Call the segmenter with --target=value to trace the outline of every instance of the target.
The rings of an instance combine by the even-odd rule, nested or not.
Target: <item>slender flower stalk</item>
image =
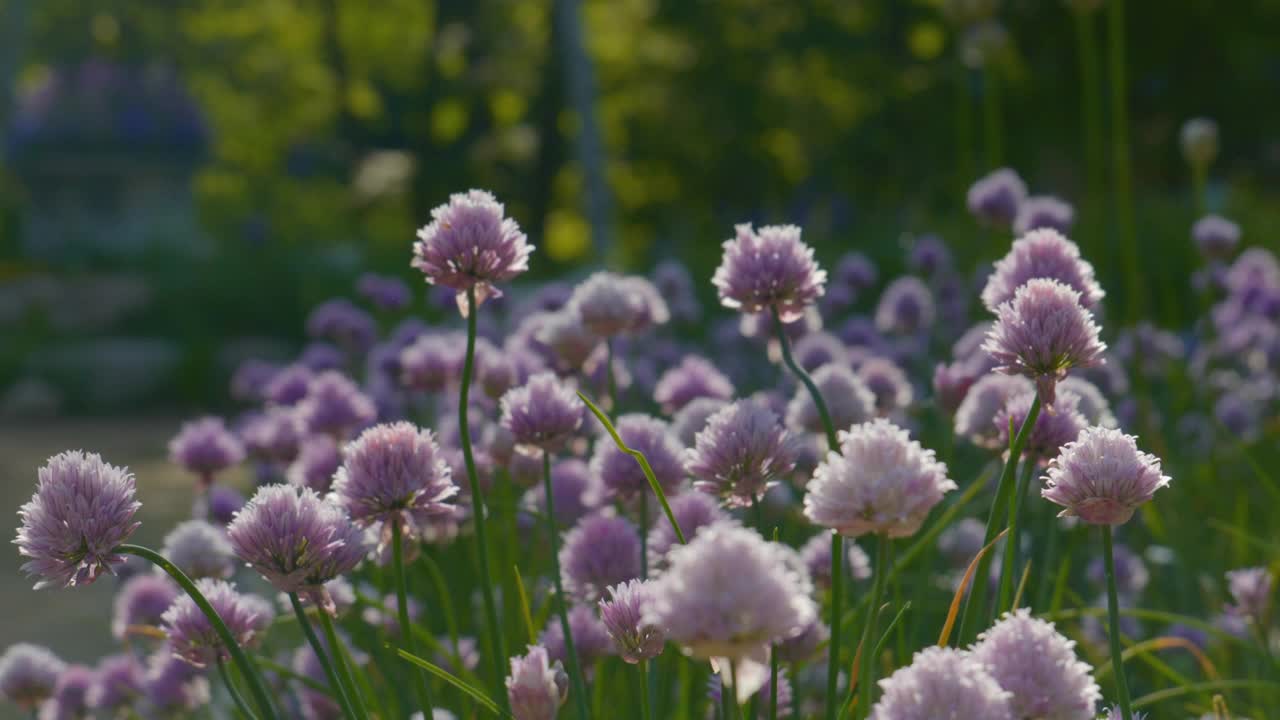
[[[1085,196],[1084,229],[1082,243],[1092,256],[1101,249],[1102,235],[1102,189],[1104,185],[1102,133],[1103,129],[1101,94],[1101,81],[1099,73],[1094,13],[1086,9],[1076,9],[1075,14],[1078,61],[1081,86],[1081,121],[1084,139],[1084,154],[1087,183]]]
[[[1037,464],[1034,454],[1029,454],[1023,461],[1023,471],[1013,494],[1008,515],[1008,523],[1009,533],[999,587],[997,616],[1011,610],[1013,582],[1017,575],[1017,557],[1020,545],[1018,537],[1021,516],[1024,510],[1028,486]]]
[[[196,586],[182,571],[161,555],[146,547],[130,544],[123,544],[116,547],[114,553],[135,555],[154,564],[170,576],[192,599],[196,605],[208,619],[248,685],[262,718],[274,718],[278,717],[262,679],[257,670],[213,607]]]
[[[216,663],[219,675],[238,711],[250,719],[255,717],[248,705],[235,686],[226,668],[225,662],[220,657]]]
[[[876,641],[875,628],[890,566],[889,561],[892,538],[887,534],[876,534],[877,560],[872,572],[874,577],[870,605],[868,606],[861,643],[863,653],[860,668],[860,677],[858,681],[858,691],[859,699],[856,710],[856,717],[861,718],[867,717],[871,706],[873,687],[875,680],[875,661],[873,645]]]
[[[776,649],[776,645],[770,645],[770,678],[769,689],[770,693],[769,704],[769,712],[768,716],[769,720],[777,720],[778,714],[778,687],[779,665]]]
[[[1130,695],[1123,663],[1122,649],[1119,636],[1120,630],[1119,609],[1113,547],[1112,525],[1103,524],[1102,531],[1107,589],[1109,626],[1108,631],[1112,665],[1116,683],[1118,700],[1123,720],[1133,720]]]
[[[1041,410],[1041,401],[1038,393],[1034,398],[1026,418],[1013,438],[1010,448],[1010,454],[1004,465],[996,491],[996,497],[986,525],[983,545],[987,545],[993,540],[999,531],[1000,518],[1004,517],[1014,490],[1014,477],[1017,463],[1016,459],[1020,457]],[[981,611],[974,608],[985,608],[988,583],[984,580],[989,576],[991,553],[983,554],[974,576],[979,579],[974,584],[962,612],[957,639],[963,643],[972,613]]]
[[[1129,321],[1135,321],[1142,316],[1146,298],[1134,226],[1132,191],[1132,176],[1128,119],[1128,90],[1126,65],[1125,0],[1111,0],[1107,3],[1108,24],[1109,62],[1112,119],[1113,187],[1116,206],[1118,235],[1122,251],[1122,261],[1128,280],[1128,295]]]
[[[543,470],[545,497],[545,515],[553,565],[553,577],[556,594],[556,607],[564,640],[565,652],[576,714],[579,720],[584,720],[588,717],[586,705],[586,691],[579,660],[572,635],[565,598],[559,558],[559,540],[555,520],[554,502],[551,475],[550,454],[543,450]]]
[[[344,717],[351,719],[356,718],[345,689],[337,675],[318,636],[316,635],[296,592],[287,593],[298,622],[322,669],[332,692],[342,709]]]
[[[484,501],[475,461],[471,438],[468,414],[469,408],[469,391],[474,368],[477,331],[476,313],[477,307],[475,287],[471,286],[466,291],[467,342],[460,389],[459,412],[459,433],[473,506],[473,513],[480,570],[482,595],[490,639],[490,651],[495,674],[495,682],[500,683],[505,676],[503,638],[492,587],[489,564]],[[581,698],[580,692],[574,694]]]
[[[342,642],[337,635],[332,619],[329,614],[322,609],[318,614],[325,637],[327,643],[332,652],[332,660],[335,672],[339,680],[344,687],[358,720],[369,720],[369,716],[356,685],[345,655]]]
[[[415,655],[419,654],[411,628],[404,565],[404,534],[400,523],[392,522],[392,549],[400,636],[408,651]],[[429,684],[429,677],[424,669],[419,668],[420,683],[414,683],[415,692],[424,717],[432,717],[433,712]]]
[[[838,685],[840,666],[841,622],[843,611],[843,591],[844,557],[843,536],[838,532],[832,534],[830,606],[831,638],[828,653],[826,719],[836,720],[839,701]],[[774,324],[784,363],[808,391],[818,411],[830,450],[838,451],[839,443],[826,403],[811,377],[795,362],[778,308],[775,304],[771,309]]]

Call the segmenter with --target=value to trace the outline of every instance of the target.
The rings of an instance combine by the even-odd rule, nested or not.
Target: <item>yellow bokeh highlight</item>
[[[464,103],[457,99],[446,99],[436,104],[431,113],[431,135],[436,142],[446,143],[458,139],[467,128],[469,117],[468,111]]]
[[[934,60],[945,50],[946,36],[944,28],[938,22],[928,21],[915,24],[909,31],[907,40],[909,49],[913,56],[921,60]]]
[[[502,127],[514,125],[521,120],[525,113],[527,106],[525,98],[510,89],[500,89],[491,94],[489,98],[490,112],[496,124]]]
[[[95,41],[99,44],[105,46],[114,46],[119,39],[120,33],[120,25],[116,18],[109,14],[101,13],[94,16],[91,22],[91,31]]]
[[[545,226],[544,244],[547,255],[553,260],[559,262],[567,262],[583,258],[591,248],[590,228],[587,222],[579,213],[566,210],[554,210],[548,213]]]

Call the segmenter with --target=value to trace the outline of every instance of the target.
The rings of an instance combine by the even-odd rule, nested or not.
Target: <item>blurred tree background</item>
[[[253,353],[298,346],[307,309],[328,296],[349,294],[356,273],[373,269],[420,282],[408,265],[413,232],[449,193],[476,186],[493,190],[540,248],[533,274],[548,278],[602,264],[639,268],[675,256],[707,280],[734,222],[797,222],[826,263],[855,248],[895,267],[914,234],[936,231],[972,262],[1002,254],[1010,239],[982,232],[964,212],[964,190],[980,174],[1000,165],[1016,167],[1036,193],[1061,195],[1078,207],[1077,238],[1099,268],[1116,316],[1144,307],[1161,326],[1184,327],[1196,313],[1187,288],[1195,259],[1188,228],[1199,212],[1178,146],[1179,128],[1190,116],[1212,116],[1222,129],[1222,151],[1212,171],[1208,203],[1243,224],[1246,244],[1275,243],[1280,220],[1280,0],[1126,0],[1122,109],[1110,101],[1109,8],[1044,0],[712,0],[254,0],[97,0],[0,0],[0,127],[5,138],[0,193],[0,395],[10,412],[217,404],[234,362]],[[1090,96],[1097,100],[1098,130],[1110,144],[1117,110],[1127,110],[1136,215],[1133,245],[1118,230],[1113,151],[1085,145]],[[1091,61],[1096,64],[1092,96],[1085,89]]]

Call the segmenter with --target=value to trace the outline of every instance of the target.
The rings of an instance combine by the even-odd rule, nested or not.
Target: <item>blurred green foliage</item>
[[[412,232],[449,193],[470,187],[488,187],[504,200],[540,248],[533,272],[543,278],[602,261],[639,267],[671,255],[687,260],[700,280],[708,277],[734,221],[799,222],[825,262],[858,248],[895,268],[912,233],[939,232],[966,258],[994,258],[1008,240],[980,232],[963,213],[964,188],[990,165],[981,127],[982,72],[961,65],[961,29],[950,23],[940,0],[703,1],[583,0],[581,10],[595,77],[617,247],[612,257],[596,257],[581,202],[583,177],[570,140],[581,124],[566,98],[563,35],[550,0],[425,1],[421,0],[191,0],[187,3],[34,1],[16,75],[18,91],[36,86],[52,69],[96,57],[131,65],[163,64],[177,69],[208,118],[212,146],[192,181],[201,225],[216,242],[210,256],[161,258],[146,273],[158,296],[130,325],[205,351],[234,336],[261,335],[299,339],[306,308],[329,295],[348,292],[358,269],[374,269],[415,279],[407,264]],[[1194,261],[1186,231],[1195,214],[1176,139],[1181,122],[1195,114],[1215,117],[1223,130],[1223,151],[1213,174],[1214,205],[1243,222],[1248,243],[1280,224],[1275,198],[1280,172],[1280,104],[1263,91],[1280,83],[1280,56],[1275,47],[1280,1],[1130,0],[1128,59],[1138,237],[1157,321],[1185,326],[1196,309],[1183,299]],[[1003,161],[1021,171],[1034,191],[1085,201],[1074,22],[1063,2],[1007,0],[997,13],[1011,44],[991,68],[1001,79]],[[0,251],[19,272],[33,269],[15,256],[26,203],[22,182],[8,175],[0,181]],[[1081,237],[1117,304],[1127,303],[1112,234]],[[189,400],[217,397],[194,386],[182,391]],[[1111,212],[1078,227],[1107,229]]]

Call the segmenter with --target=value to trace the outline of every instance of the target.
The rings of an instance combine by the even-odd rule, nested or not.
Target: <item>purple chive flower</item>
[[[640,309],[628,330],[632,333],[642,333],[658,326],[664,325],[670,321],[671,313],[668,304],[664,297],[654,285],[648,279],[641,276],[628,276],[623,279],[623,286],[639,298]]]
[[[129,538],[139,525],[133,518],[141,504],[135,498],[135,480],[129,470],[106,464],[99,455],[77,451],[66,451],[50,458],[38,472],[38,486],[31,500],[19,509],[22,524],[15,540],[21,556],[29,558],[22,568],[28,575],[39,578],[34,588],[87,585],[125,560],[113,550]]]
[[[1070,204],[1056,197],[1050,196],[1033,196],[1027,198],[1019,205],[1013,225],[1013,231],[1015,235],[1021,236],[1034,230],[1045,228],[1051,229],[1063,234],[1070,232],[1075,220],[1075,210]]]
[[[797,554],[786,546],[765,541],[756,531],[734,525],[719,524],[705,528],[687,544],[670,550],[668,569],[652,583],[650,603],[644,614],[645,622],[668,629],[668,637],[696,658],[739,658],[759,652],[763,646],[788,639],[802,633],[817,615],[810,581]]]
[[[728,404],[725,400],[704,397],[694,399],[673,414],[670,429],[671,434],[686,448],[691,447],[696,443],[696,436],[705,426],[710,417]]]
[[[548,314],[535,333],[536,340],[546,346],[565,369],[580,370],[601,344],[602,338],[588,329],[574,311],[566,309],[561,311]]]
[[[812,378],[827,405],[833,425],[838,428],[848,427],[854,424],[868,420],[876,414],[876,397],[861,379],[848,367],[837,365],[826,365],[813,372]],[[793,430],[820,433],[824,431],[819,414],[810,394],[801,386],[788,404],[786,414],[786,425]]]
[[[1026,608],[1006,614],[992,627],[980,635],[972,650],[972,658],[983,665],[1000,686],[1011,694],[1010,702],[1015,718],[1052,718],[1056,720],[1092,720],[1096,717],[1097,705],[1102,697],[1099,687],[1092,677],[1092,668],[1076,656],[1075,643],[1057,632],[1052,623],[1031,616]]]
[[[559,526],[572,526],[596,508],[588,502],[588,489],[590,482],[590,476],[586,463],[576,458],[569,458],[554,463],[551,472],[552,493],[555,507],[555,520]],[[545,493],[541,487],[531,487],[523,497],[522,506],[525,510],[542,513],[545,505]]]
[[[333,478],[342,463],[341,453],[336,441],[328,435],[314,435],[303,441],[297,456],[286,471],[286,477],[289,483],[298,487],[309,488],[321,493],[327,493],[332,484]]]
[[[995,422],[996,415],[1003,411],[1009,399],[1027,392],[1034,392],[1034,385],[1024,377],[989,374],[979,379],[972,387],[958,407],[955,414],[954,431],[956,435],[967,439],[980,447],[991,449],[1001,448],[1001,433]]]
[[[1038,278],[1029,281],[1019,289],[1013,300],[999,306],[997,322],[990,332],[984,347],[998,366],[998,370],[1006,374],[1027,376],[1036,382],[1039,395],[1046,405],[1053,405],[1056,384],[1073,368],[1086,368],[1101,364],[1106,345],[1097,338],[1099,330],[1090,312],[1080,305],[1078,292],[1056,280]]]
[[[723,306],[746,313],[761,313],[776,307],[783,323],[792,323],[802,318],[806,309],[823,295],[826,274],[813,260],[813,249],[801,241],[801,229],[795,225],[761,227],[757,232],[750,224],[736,225],[736,238],[723,242],[724,254],[712,280]]]
[[[164,614],[163,621],[173,652],[191,665],[202,668],[220,661],[230,660],[230,653],[214,629],[208,618],[188,595],[180,595]],[[243,648],[255,644],[272,620],[269,613],[264,613],[261,604],[251,602],[235,589],[235,585],[222,580],[203,578],[196,581],[197,587],[224,622],[238,644]]]
[[[631,580],[609,588],[609,599],[599,601],[602,621],[614,641],[615,647],[624,661],[633,664],[654,658],[661,654],[665,641],[665,632],[661,627],[646,623],[644,619],[644,612],[651,600],[652,583],[635,580]]]
[[[1093,309],[1106,295],[1095,279],[1093,266],[1081,258],[1078,246],[1056,230],[1046,228],[1031,231],[1014,241],[1009,253],[995,264],[981,295],[983,303],[989,310],[998,314],[1000,306],[1014,299],[1020,289],[1030,281],[1037,278],[1056,280],[1079,293],[1078,302],[1087,309]]]
[[[938,363],[935,367],[932,377],[933,400],[936,407],[945,414],[953,417],[975,383],[986,372],[974,363],[957,361],[950,364]]]
[[[730,506],[746,507],[757,501],[784,476],[795,468],[795,452],[791,439],[775,413],[758,403],[748,400],[732,403],[711,416],[704,429],[696,434],[695,447],[685,451],[685,470],[695,478],[694,489],[722,498]]]
[[[300,443],[304,440],[304,432],[296,413],[289,407],[270,407],[263,412],[255,415],[245,424],[240,433],[246,448],[255,457],[275,462],[288,463],[296,457]]]
[[[914,399],[914,391],[907,375],[893,360],[881,357],[871,357],[861,363],[856,371],[856,375],[875,398],[874,406],[877,413],[885,415],[908,408]]]
[[[526,655],[511,657],[511,674],[504,680],[514,720],[554,720],[560,708],[567,700],[569,681],[560,661],[550,661],[546,649],[537,645],[529,645]]]
[[[809,539],[798,551],[807,568],[815,586],[821,589],[829,589],[831,582],[831,536],[829,532],[821,532]],[[870,560],[866,553],[854,542],[845,542],[848,577],[858,580],[864,580],[871,577]]]
[[[613,642],[604,624],[596,614],[595,609],[588,605],[576,605],[568,610],[568,619],[576,653],[585,674],[589,675],[595,662],[613,653]],[[538,641],[541,646],[545,647],[549,658],[557,662],[567,662],[568,658],[564,641],[562,627],[559,622],[549,622],[545,628]]]
[[[899,669],[889,677],[880,681],[881,697],[871,710],[869,720],[936,720],[940,718],[969,718],[987,720],[1017,720],[1012,710],[1010,693],[1001,688],[982,663],[975,660],[969,653],[951,648],[930,647],[915,654],[910,665]]]
[[[376,308],[385,311],[395,311],[402,310],[408,307],[412,301],[412,292],[408,284],[396,277],[380,275],[373,273],[365,273],[358,278],[356,286],[357,293]]]
[[[350,351],[360,352],[366,350],[375,342],[377,334],[376,324],[370,315],[344,298],[337,298],[325,302],[315,307],[308,316],[306,323],[307,334],[314,339],[330,341]]]
[[[332,487],[333,495],[354,521],[364,527],[381,522],[386,535],[380,541],[385,544],[390,541],[391,523],[397,523],[411,536],[420,522],[433,516],[448,514],[454,509],[450,501],[458,492],[458,488],[431,432],[407,422],[398,422],[371,427],[346,447],[343,466],[337,471]]]
[[[517,369],[512,360],[504,349],[500,349],[487,340],[481,338],[477,340],[475,359],[475,380],[487,398],[498,399],[518,383]]]
[[[716,366],[706,359],[696,355],[686,355],[681,361],[679,365],[668,370],[659,378],[654,390],[654,398],[664,412],[669,414],[677,412],[692,401],[699,398],[711,398],[726,401],[732,399],[734,392],[733,384]]]
[[[297,407],[300,421],[310,434],[328,434],[340,438],[375,421],[377,417],[377,409],[371,398],[366,395],[349,378],[337,371],[325,371],[313,377],[308,386],[307,395],[299,402]]]
[[[229,384],[231,396],[236,400],[249,403],[255,403],[266,399],[265,392],[266,387],[281,368],[276,364],[258,359],[248,359],[239,364],[233,374]]]
[[[958,569],[964,569],[985,545],[985,524],[975,518],[965,518],[942,531],[937,544],[938,550],[948,566]]]
[[[119,640],[124,640],[133,627],[159,626],[164,613],[180,593],[175,584],[165,576],[149,573],[143,573],[130,578],[121,586],[113,602],[113,614],[111,627],[112,635]]]
[[[210,691],[208,682],[197,668],[177,657],[172,648],[167,646],[150,657],[144,679],[144,707],[160,717],[183,716],[210,702]]]
[[[373,606],[364,607],[362,618],[367,625],[380,626],[390,637],[398,638],[400,633],[398,617],[398,600],[396,594],[388,594],[383,597],[381,607]],[[416,624],[422,613],[422,604],[412,597],[407,597],[407,608],[410,624]]]
[[[1232,614],[1264,628],[1270,613],[1274,582],[1269,570],[1265,567],[1252,567],[1230,571],[1226,573],[1229,590],[1236,603],[1227,609]]]
[[[464,361],[465,337],[459,333],[428,333],[420,336],[402,350],[399,356],[402,383],[409,388],[431,392],[440,392],[459,381]]]
[[[1008,227],[1013,223],[1019,207],[1028,195],[1026,185],[1014,170],[1007,168],[1001,168],[981,178],[970,187],[967,194],[967,205],[971,214],[982,223],[998,227]]]
[[[1239,226],[1235,223],[1223,217],[1211,214],[1203,217],[1194,224],[1191,231],[1192,237],[1201,254],[1207,258],[1220,260],[1229,258],[1239,244],[1241,233]]]
[[[600,337],[611,337],[628,332],[635,326],[642,323],[642,318],[646,311],[646,298],[637,291],[637,286],[630,285],[625,277],[611,272],[597,272],[590,276],[576,287],[567,307],[568,311],[575,316],[586,331]]]
[[[89,707],[109,713],[117,713],[132,706],[142,692],[144,681],[144,669],[134,657],[128,654],[120,654],[106,657],[99,662],[95,670],[94,679],[86,694],[86,702]]]
[[[305,397],[314,372],[311,368],[303,364],[294,364],[279,370],[267,384],[264,389],[265,398],[272,403],[286,406],[293,405]]]
[[[530,377],[525,384],[509,391],[501,398],[501,426],[511,433],[517,446],[529,451],[555,452],[563,448],[577,433],[583,422],[585,407],[572,388],[559,380],[553,373],[543,372]]]
[[[1195,117],[1186,121],[1180,130],[1180,143],[1183,154],[1189,165],[1199,168],[1207,168],[1217,157],[1219,146],[1219,135],[1217,123],[1209,118]]]
[[[680,321],[692,323],[701,319],[702,309],[695,290],[692,277],[687,267],[681,261],[668,259],[658,263],[651,275],[653,284],[662,297],[666,299],[673,317]]]
[[[298,356],[297,363],[315,373],[331,370],[343,369],[348,362],[348,357],[342,350],[328,343],[322,342],[313,342],[308,344]]]
[[[67,668],[66,663],[45,647],[27,643],[17,643],[7,648],[0,658],[0,694],[25,711],[31,711],[43,703],[52,695],[57,680]]]
[[[323,500],[315,491],[286,485],[261,487],[228,528],[228,536],[238,557],[256,570],[278,590],[285,593],[298,592],[330,611],[333,605],[324,588],[325,583],[352,570],[362,559],[366,551],[362,532],[336,503]]]
[[[830,637],[830,631],[828,627],[819,617],[815,617],[800,634],[775,645],[775,650],[778,654],[780,660],[784,662],[805,662],[815,659]]]
[[[952,254],[944,240],[936,234],[927,233],[917,237],[913,243],[908,254],[907,263],[911,270],[927,277],[932,277],[941,271],[949,269],[952,264]]]
[[[418,230],[412,266],[422,271],[427,282],[454,290],[460,311],[466,312],[466,293],[474,288],[477,307],[490,297],[502,297],[495,284],[507,282],[528,270],[529,257],[533,249],[514,219],[504,217],[504,208],[489,192],[472,190],[465,194],[452,194],[448,203],[432,210],[432,222]]]
[[[819,331],[807,334],[797,340],[793,348],[793,355],[796,361],[802,368],[811,373],[821,366],[829,364],[850,365],[850,356],[847,348],[841,339],[827,332]]]
[[[1065,393],[1070,393],[1077,397],[1076,408],[1084,418],[1087,425],[1099,425],[1105,427],[1118,427],[1118,422],[1111,409],[1110,404],[1097,385],[1081,377],[1070,376],[1058,383],[1058,391]]]
[[[910,335],[929,330],[935,321],[936,313],[933,297],[927,285],[917,277],[905,276],[893,281],[882,293],[875,314],[875,323],[878,330],[885,333],[893,333],[903,335]]]
[[[1062,447],[1075,440],[1088,425],[1086,418],[1078,411],[1078,396],[1068,391],[1060,391],[1052,410],[1039,413],[1035,424],[1027,437],[1023,452],[1028,457],[1033,457],[1043,462],[1057,455]],[[996,414],[994,421],[998,445],[1006,449],[1010,446],[1010,424],[1015,434],[1026,419],[1035,396],[1034,392],[1024,392],[1009,399],[1003,409]]]
[[[1060,516],[1075,516],[1090,524],[1120,525],[1128,521],[1138,506],[1151,500],[1155,491],[1169,485],[1170,478],[1161,474],[1160,459],[1138,450],[1135,437],[1114,429],[1092,427],[1083,431],[1077,440],[1065,446],[1057,457],[1050,462],[1041,496],[1065,508]]]
[[[59,676],[53,688],[51,696],[40,708],[40,720],[76,720],[89,717],[90,708],[87,703],[87,695],[95,679],[95,674],[92,669],[81,665],[68,665]]]
[[[180,523],[164,537],[162,554],[192,579],[205,577],[227,579],[235,572],[234,553],[223,529],[203,520],[193,519]]]
[[[705,528],[722,523],[736,524],[737,520],[723,510],[715,499],[703,493],[684,492],[669,499],[669,503],[674,517],[687,541],[691,541]],[[647,552],[651,575],[658,575],[666,568],[669,551],[680,544],[674,529],[664,513],[657,518],[648,534]]]
[[[635,413],[620,416],[615,423],[617,433],[627,447],[642,452],[646,457],[659,484],[668,495],[674,495],[684,476],[681,447],[670,433],[667,423],[651,416]],[[635,458],[621,451],[611,439],[606,437],[597,442],[589,466],[593,479],[594,489],[605,500],[617,499],[627,503],[642,493],[652,492],[647,479]]]
[[[239,463],[245,458],[245,448],[240,439],[228,429],[220,417],[204,417],[183,424],[179,432],[169,443],[169,457],[173,463],[199,476],[207,486],[215,474]]]
[[[565,591],[570,595],[584,602],[596,602],[609,587],[641,576],[640,539],[636,527],[625,518],[598,513],[584,518],[565,535],[559,555]]]
[[[945,493],[958,487],[947,476],[947,467],[937,460],[933,451],[925,449],[903,429],[884,419],[878,419],[840,432],[840,451],[831,453],[818,467],[808,486],[804,501],[804,513],[811,522],[852,537],[868,533],[883,533],[890,537],[907,537],[916,532],[929,512],[942,498]]]

